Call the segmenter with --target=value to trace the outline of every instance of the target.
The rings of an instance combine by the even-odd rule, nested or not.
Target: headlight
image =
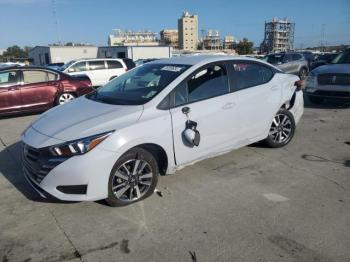
[[[311,72],[307,78],[306,82],[306,86],[310,86],[312,87],[316,85],[316,77],[317,79],[316,75]]]
[[[88,152],[94,148],[115,131],[110,131],[104,133],[72,141],[57,145],[50,147],[51,152],[56,156],[65,157],[71,157],[71,156],[84,154]]]

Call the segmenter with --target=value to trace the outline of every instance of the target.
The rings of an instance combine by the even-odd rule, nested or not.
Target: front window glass
[[[17,84],[18,80],[18,72],[16,71],[9,71],[5,72],[1,72],[0,75],[0,87],[3,86],[8,86]]]
[[[78,72],[87,71],[86,64],[86,62],[78,62],[68,69],[69,72]]]
[[[138,105],[143,104],[149,101],[186,70],[191,66],[187,65],[166,64],[145,64],[126,73],[116,78],[97,90],[97,91],[86,96],[89,99],[109,104],[124,105]]]
[[[69,67],[74,63],[75,63],[75,60],[73,60],[63,65],[58,69],[61,71],[63,71]]]
[[[228,80],[226,71],[224,67],[220,65],[215,65],[204,69],[196,73],[187,83],[188,87],[188,101],[192,102],[200,100],[221,95],[229,92],[228,84]]]

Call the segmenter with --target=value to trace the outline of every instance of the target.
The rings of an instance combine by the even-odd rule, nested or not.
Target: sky
[[[26,46],[45,45],[56,42],[81,42],[102,46],[107,45],[108,35],[116,28],[136,30],[147,29],[157,32],[165,28],[177,28],[177,20],[182,14],[186,10],[199,16],[199,29],[218,29],[221,35],[232,35],[239,39],[245,37],[254,42],[254,46],[258,46],[263,39],[264,31],[264,22],[270,20],[274,17],[281,18],[287,18],[295,23],[295,39],[294,46],[298,48],[319,45],[323,38],[327,45],[340,44],[350,44],[350,0],[295,0],[291,1],[277,0],[172,0],[74,0],[0,0],[0,23],[1,27],[0,42],[0,48],[5,48],[12,45]]]

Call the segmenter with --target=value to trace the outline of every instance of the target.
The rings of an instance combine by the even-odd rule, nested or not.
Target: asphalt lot
[[[158,192],[142,202],[124,208],[111,208],[100,202],[74,203],[56,203],[44,201],[31,189],[22,176],[20,163],[19,138],[22,131],[38,115],[33,115],[0,119],[0,261],[157,261],[346,261],[350,261],[350,107],[335,103],[329,103],[320,107],[307,106],[293,141],[283,149],[267,149],[257,144],[190,166],[173,175],[159,178]]]

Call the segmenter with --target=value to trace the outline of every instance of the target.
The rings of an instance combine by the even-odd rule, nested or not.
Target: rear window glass
[[[269,81],[270,81],[274,74],[272,70],[268,67],[260,64],[252,63],[235,63],[233,64],[234,72],[233,78],[234,80],[234,89],[239,90],[254,86],[261,85]]]
[[[89,61],[89,70],[98,70],[105,69],[105,65],[104,61]]]
[[[123,60],[127,67],[128,70],[129,68],[129,70],[135,67],[136,66],[134,62],[130,59],[123,59]]]
[[[122,64],[120,62],[113,60],[107,60],[108,69],[112,69],[123,68]]]

